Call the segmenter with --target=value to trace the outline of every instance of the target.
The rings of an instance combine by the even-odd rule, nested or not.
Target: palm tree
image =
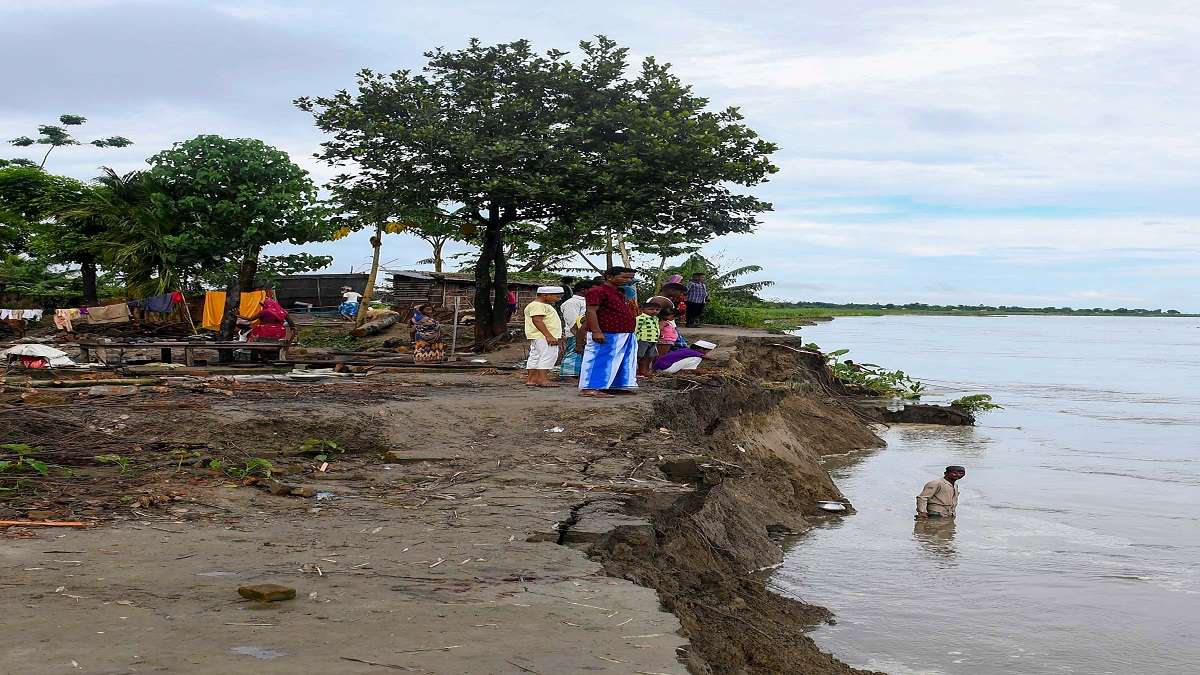
[[[152,190],[145,173],[136,171],[121,175],[104,166],[101,173],[74,202],[62,204],[55,214],[57,218],[78,228],[88,228],[91,232],[85,253],[92,256],[92,274],[96,261],[120,273],[130,294],[142,296],[162,293],[179,283],[180,275],[172,245],[172,237],[176,232],[173,224],[159,219],[153,211],[151,199]]]
[[[763,289],[773,285],[774,281],[763,281],[736,283],[740,277],[762,271],[763,267],[756,265],[746,265],[724,270],[724,260],[711,260],[698,253],[694,253],[681,264],[673,269],[667,270],[668,274],[681,274],[685,281],[698,271],[706,274],[706,282],[710,295],[715,299],[727,301],[731,304],[751,304],[763,302],[756,294]]]

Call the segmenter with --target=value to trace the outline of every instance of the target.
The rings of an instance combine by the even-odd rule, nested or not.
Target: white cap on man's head
[[[561,286],[539,286],[536,292],[539,295],[543,295],[562,294],[565,292]]]
[[[708,341],[702,340],[698,340],[693,343],[693,346],[705,349],[711,350],[717,348],[718,345]]]

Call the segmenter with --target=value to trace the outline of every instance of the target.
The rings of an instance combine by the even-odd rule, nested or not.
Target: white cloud
[[[0,55],[14,61],[56,39],[35,71],[15,71],[0,112],[0,137],[11,138],[68,111],[90,116],[84,135],[122,134],[138,143],[127,150],[67,149],[52,156],[52,168],[86,178],[101,164],[140,169],[145,156],[175,141],[206,132],[264,138],[325,181],[333,172],[310,158],[322,137],[290,99],[352,85],[356,69],[413,67],[425,48],[462,45],[471,34],[490,42],[530,37],[539,49],[567,48],[595,33],[607,33],[639,54],[674,63],[680,75],[716,105],[740,105],[752,126],[780,145],[780,174],[756,192],[777,205],[756,236],[729,238],[711,247],[766,266],[778,292],[870,301],[870,293],[906,299],[1059,305],[1092,297],[1138,296],[1143,304],[1195,305],[1194,289],[1200,282],[1200,195],[1194,188],[1200,169],[1200,90],[1193,82],[1200,65],[1200,16],[1193,1],[1125,1],[1045,0],[1026,2],[925,0],[840,3],[694,2],[527,3],[363,1],[337,4],[272,0],[141,2],[110,0],[0,1]],[[1015,268],[1021,273],[976,280],[950,264],[965,257],[982,269]],[[357,248],[335,246],[339,269],[359,262]],[[395,256],[420,259],[419,247],[397,239]]]

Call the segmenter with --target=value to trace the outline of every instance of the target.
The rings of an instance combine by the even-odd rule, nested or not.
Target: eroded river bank
[[[165,387],[112,401],[10,402],[4,413],[7,441],[35,446],[73,474],[25,486],[10,515],[78,519],[95,525],[83,529],[9,528],[3,551],[7,620],[23,637],[0,651],[0,669],[9,672],[292,672],[298,667],[336,672],[537,673],[593,672],[694,673],[859,673],[822,652],[806,635],[807,627],[828,617],[827,611],[774,594],[760,571],[782,561],[781,538],[822,518],[816,501],[843,498],[820,462],[823,456],[881,444],[868,422],[836,395],[822,360],[792,338],[723,336],[718,369],[654,382],[639,396],[610,401],[580,400],[571,388],[531,391],[511,372],[391,373],[329,384],[228,383],[200,388]],[[250,457],[271,461],[275,479],[302,489],[287,494],[260,489],[269,482],[212,469],[212,460],[246,462]],[[262,581],[295,587],[297,599],[261,606],[238,597],[237,586]],[[94,462],[102,453],[126,456],[132,469]],[[311,440],[333,444],[314,462]]]

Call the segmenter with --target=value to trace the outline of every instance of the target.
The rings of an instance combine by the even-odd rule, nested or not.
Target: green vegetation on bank
[[[1039,308],[1002,305],[998,306],[982,305],[933,305],[924,303],[888,304],[874,303],[781,302],[763,302],[760,308],[777,311],[779,316],[849,316],[905,314],[970,315],[1000,315],[1023,314],[1051,315],[1116,316],[1198,316],[1194,314],[1186,314],[1174,309],[1119,308],[1115,309],[1094,308],[1046,307]]]
[[[706,310],[706,322],[723,325],[733,325],[751,328],[772,328],[787,330],[810,321],[839,317],[901,315],[955,316],[998,316],[1023,315],[1162,317],[1195,317],[1200,315],[1183,313],[1176,310],[1159,310],[1040,308],[957,306],[934,306],[915,303],[908,305],[876,305],[817,303],[785,303],[729,304],[718,300]]]

